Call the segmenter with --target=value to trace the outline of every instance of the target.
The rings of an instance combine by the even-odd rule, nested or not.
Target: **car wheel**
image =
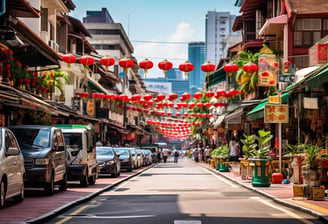
[[[92,176],[88,178],[89,185],[94,185],[96,181],[96,174],[92,175]]]
[[[1,180],[0,187],[0,208],[3,208],[5,203],[5,197],[6,193],[5,188],[5,184],[3,180]]]
[[[115,168],[114,172],[110,175],[115,178],[116,176],[117,178],[117,168]]]
[[[50,182],[45,184],[45,186],[44,190],[45,194],[51,196],[49,195],[53,195],[54,191],[54,176],[52,173],[50,180]]]
[[[22,202],[23,201],[25,196],[24,195],[25,188],[24,187],[24,178],[25,180],[24,176],[23,179],[21,189],[21,193],[13,198],[14,200],[14,201],[18,202]]]
[[[88,170],[86,170],[86,175],[82,176],[80,180],[80,185],[83,187],[87,187],[88,183]]]
[[[61,181],[59,189],[62,191],[66,191],[68,186],[67,175],[67,174],[66,172],[62,181]]]

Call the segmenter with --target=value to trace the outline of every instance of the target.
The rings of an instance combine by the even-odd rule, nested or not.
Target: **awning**
[[[324,84],[328,82],[328,67],[326,67],[326,68],[313,77],[306,81],[305,82],[306,90],[310,90]]]
[[[250,121],[261,118],[264,118],[264,108],[267,103],[268,105],[268,101],[267,99],[258,105],[252,110],[247,114],[247,121]],[[288,100],[288,98],[289,92],[284,92],[286,93],[282,93],[281,97],[281,101],[282,103],[286,103]]]
[[[90,87],[90,88],[95,90],[101,93],[108,94],[110,94],[108,90],[106,90],[103,86],[93,79],[87,76],[86,76],[88,83],[88,87]]]
[[[277,34],[281,33],[281,25],[287,24],[288,20],[287,15],[283,15],[268,19],[262,27],[260,31],[259,32],[259,36],[266,35],[270,35]]]
[[[224,68],[222,68],[218,70],[209,75],[208,80],[207,88],[208,88],[221,82],[226,81],[226,72],[222,69]]]
[[[218,116],[217,120],[214,122],[213,127],[216,128],[222,123],[225,117],[225,115],[220,115],[222,116]]]
[[[59,65],[60,56],[46,43],[38,36],[23,23],[23,22],[18,19],[17,24],[13,24],[13,28],[14,28],[19,39],[23,41],[25,45],[18,45],[12,48],[14,53],[14,57],[25,65],[28,65],[29,67],[33,67],[51,65]]]

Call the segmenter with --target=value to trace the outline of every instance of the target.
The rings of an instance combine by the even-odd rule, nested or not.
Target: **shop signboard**
[[[269,96],[268,99],[268,103],[271,104],[280,104],[280,96],[278,95],[274,96]]]
[[[327,63],[328,55],[328,44],[326,43],[317,43],[316,46],[316,64],[322,64]]]
[[[284,104],[277,105],[273,104],[266,104],[264,110],[264,123],[288,123],[289,114],[288,111],[288,105]]]
[[[91,116],[95,116],[95,108],[96,110],[95,105],[96,107],[95,103],[95,100],[93,99],[88,99],[86,107],[86,113]]]
[[[277,84],[277,75],[276,73],[278,69],[278,63],[276,60],[276,55],[274,54],[262,54],[259,56],[258,63],[258,85],[261,86],[267,86],[265,87],[272,86],[276,86]]]

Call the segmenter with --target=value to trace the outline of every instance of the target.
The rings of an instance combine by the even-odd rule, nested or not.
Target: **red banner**
[[[328,44],[326,43],[324,44],[316,44],[316,64],[322,64],[327,63],[328,55]]]

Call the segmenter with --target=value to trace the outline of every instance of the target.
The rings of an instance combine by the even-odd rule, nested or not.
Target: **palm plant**
[[[45,77],[47,83],[50,83],[49,87],[50,91],[50,92],[54,92],[56,87],[60,92],[60,96],[64,96],[64,85],[70,83],[70,79],[69,74],[61,70],[58,69],[52,72],[48,72],[46,75],[46,79]]]

